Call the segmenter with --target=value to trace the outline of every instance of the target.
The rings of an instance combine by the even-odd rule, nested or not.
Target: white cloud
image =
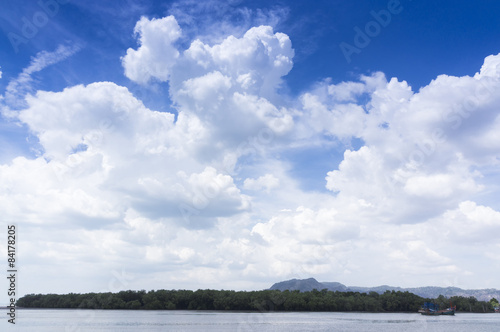
[[[280,183],[279,179],[274,176],[271,174],[267,174],[255,179],[247,178],[244,182],[243,188],[249,190],[260,190],[264,189],[268,192],[269,192],[273,189],[278,188]]]
[[[248,30],[240,39],[231,35],[219,43],[211,46],[198,39],[193,41],[188,49],[180,53],[173,44],[181,36],[181,31],[176,19],[172,16],[159,19],[149,20],[143,16],[134,29],[140,36],[141,45],[138,50],[128,49],[127,54],[122,60],[126,76],[132,80],[141,83],[146,83],[152,76],[164,82],[168,80],[171,73],[171,91],[174,96],[179,92],[185,91],[185,85],[197,78],[205,77],[205,81],[209,78],[205,75],[216,75],[217,71],[223,76],[231,79],[231,84],[239,83],[245,92],[258,94],[265,97],[271,95],[281,82],[281,77],[285,75],[291,70],[293,54],[290,39],[284,33],[274,33],[272,28],[268,26],[255,27]]]
[[[255,280],[251,286],[262,289],[278,278],[315,276],[323,280],[338,280],[349,284],[364,283],[364,271],[373,271],[373,283],[396,283],[416,276],[430,284],[458,273],[473,279],[477,265],[459,256],[475,242],[494,248],[498,226],[498,206],[475,201],[498,196],[487,170],[498,169],[499,96],[493,92],[500,88],[499,56],[487,57],[481,71],[473,77],[439,76],[429,85],[414,93],[406,82],[377,73],[360,77],[359,81],[330,84],[327,79],[297,97],[280,95],[281,78],[291,70],[294,53],[289,37],[268,26],[257,26],[239,34],[228,34],[221,38],[195,39],[183,51],[184,37],[174,16],[157,19],[141,18],[134,28],[140,44],[136,50],[130,48],[121,60],[126,77],[140,84],[167,82],[175,114],[150,110],[126,88],[108,81],[74,86],[58,92],[38,91],[26,97],[32,73],[72,53],[61,49],[58,55],[39,54],[11,86],[10,94],[21,110],[11,113],[38,138],[41,149],[36,159],[17,157],[0,167],[0,209],[7,220],[22,220],[26,229],[26,271],[33,275],[49,262],[63,269],[73,261],[79,264],[77,272],[62,270],[75,281],[85,279],[87,289],[108,283],[100,268],[117,269],[125,267],[134,275],[127,288],[143,288],[146,282],[155,287],[249,287],[245,280]],[[297,148],[332,147],[345,150],[340,162],[323,175],[327,192],[301,189],[294,167],[310,168],[308,159],[296,161],[289,157]],[[34,281],[25,290],[34,291]]]
[[[449,174],[435,174],[428,176],[415,176],[408,179],[405,184],[404,189],[408,194],[423,197],[435,198],[437,199],[450,197],[452,195],[463,190],[467,192],[473,192],[479,189],[472,179],[466,179],[463,181],[459,178],[455,178]]]
[[[149,19],[142,17],[137,23],[134,29],[134,34],[139,37],[140,47],[136,50],[129,48],[126,55],[122,59],[122,63],[125,70],[125,75],[130,79],[143,84],[147,83],[151,78],[155,78],[161,81],[167,81],[169,77],[171,68],[174,64],[179,55],[179,53],[173,44],[181,35],[181,30],[173,15],[159,19]]]
[[[140,148],[146,152],[154,153],[154,149],[162,147],[168,149],[168,130],[174,127],[172,114],[166,113],[152,112],[146,109],[142,103],[133,97],[127,89],[108,82],[92,83],[87,86],[77,86],[66,89],[59,93],[39,91],[36,96],[27,97],[28,108],[19,113],[19,119],[28,125],[31,130],[37,134],[47,157],[59,160],[70,154],[80,145],[84,145],[93,153],[108,148],[112,145],[115,151],[108,151],[120,159],[135,152],[131,147]],[[145,137],[128,136],[127,132],[141,134],[146,131]],[[120,142],[128,145],[120,146]]]
[[[33,80],[31,76],[35,73],[40,71],[49,66],[64,60],[80,50],[80,46],[76,44],[68,46],[66,45],[61,45],[53,52],[42,51],[36,54],[36,56],[32,58],[29,66],[25,68],[21,74],[15,79],[11,80],[6,88],[5,99],[7,106],[14,109],[18,109],[25,106],[24,97],[33,90],[32,83]],[[14,116],[11,112],[4,108],[3,114],[9,116]]]
[[[475,74],[474,78],[479,79],[488,77],[492,78],[497,79],[500,77],[500,57],[497,55],[490,55],[485,58],[485,59],[483,64],[479,72]]]
[[[334,209],[322,209],[316,211],[303,207],[298,207],[295,213],[282,215],[274,217],[267,223],[259,223],[253,227],[252,232],[261,236],[265,241],[270,242],[278,241],[279,238],[289,240],[293,239],[299,243],[327,243],[334,239],[341,241],[346,241],[357,237],[359,233],[359,227],[336,219],[337,211]]]
[[[484,189],[481,169],[498,165],[498,149],[494,141],[486,144],[484,139],[494,140],[498,115],[497,109],[500,99],[492,92],[500,86],[500,80],[495,74],[497,56],[487,58],[479,74],[474,77],[450,77],[443,74],[417,93],[412,93],[406,83],[392,79],[384,84],[378,77],[366,107],[369,112],[359,112],[353,125],[343,125],[354,115],[335,112],[340,107],[336,98],[328,99],[324,93],[309,93],[302,97],[304,108],[308,113],[303,117],[311,119],[312,128],[328,132],[324,124],[329,123],[330,134],[342,139],[353,136],[362,138],[365,145],[356,151],[347,150],[338,168],[328,173],[326,187],[339,193],[340,197],[362,198],[374,207],[374,213],[389,221],[396,222],[424,222],[430,217],[437,216],[455,207],[462,201]],[[342,88],[353,87],[355,92],[364,90],[359,85],[343,84]]]
[[[336,101],[343,102],[355,102],[357,97],[366,91],[366,85],[361,83],[355,82],[342,82],[336,85],[328,85],[328,94],[332,96]]]
[[[361,136],[365,123],[365,112],[361,106],[353,104],[345,104],[335,105],[334,109],[329,109],[317,99],[319,97],[311,94],[306,94],[302,96],[302,102],[304,110],[308,113],[310,127],[315,133],[320,132],[335,136],[341,139]]]
[[[192,205],[195,209],[202,210],[205,216],[222,216],[231,215],[249,208],[249,201],[246,196],[241,196],[240,191],[234,184],[231,176],[217,173],[216,169],[208,166],[203,172],[191,174],[189,178],[185,178],[185,174],[179,175],[184,178],[188,185],[189,190],[187,193],[184,189],[182,194],[188,196],[184,198],[188,202],[192,202]]]
[[[251,28],[240,38],[230,35],[220,42],[210,45],[195,39],[185,51],[174,49],[172,35],[178,37],[180,30],[175,19],[171,16],[163,19],[150,21],[142,17],[135,30],[146,31],[155,38],[141,38],[141,47],[136,51],[129,49],[128,54],[123,59],[125,74],[134,81],[145,84],[151,75],[130,75],[131,72],[144,73],[149,71],[143,68],[164,68],[169,74],[161,76],[152,73],[160,73],[164,70],[151,71],[151,74],[161,81],[169,80],[170,97],[180,112],[200,119],[204,124],[209,136],[218,143],[212,144],[208,139],[205,146],[201,147],[212,160],[223,159],[235,159],[230,156],[236,151],[237,157],[249,152],[241,147],[249,138],[261,136],[264,131],[267,136],[279,136],[289,132],[293,126],[291,111],[282,106],[276,106],[273,101],[276,97],[276,90],[281,83],[281,77],[287,74],[292,66],[293,51],[288,36],[281,33],[274,33],[272,27],[264,26]],[[137,56],[133,54],[142,54],[143,49],[159,56]],[[169,48],[168,54],[175,54],[175,57],[163,56],[165,48]],[[159,25],[161,20],[163,29],[155,29],[152,22]],[[179,32],[174,34],[169,31]]]
[[[254,116],[269,127],[274,133],[279,134],[290,131],[293,126],[293,120],[291,115],[285,108],[279,109],[267,100],[263,98],[259,98],[254,95],[235,93],[233,96],[233,102],[236,108],[240,111],[243,116]]]
[[[291,40],[283,33],[273,33],[272,27],[262,26],[249,29],[241,38],[230,36],[220,43],[212,46],[206,44],[196,39],[184,53],[185,59],[194,65],[197,70],[205,71],[215,67],[225,75],[231,76],[235,81],[239,82],[244,91],[266,97],[270,97],[281,82],[281,77],[287,74],[292,69],[292,60],[294,53],[291,47]]]
[[[34,207],[46,205],[48,201],[59,201],[51,220],[63,222],[69,213],[78,213],[82,217],[73,219],[86,228],[83,218],[102,217],[113,223],[131,208],[152,219],[165,217],[186,227],[211,227],[218,216],[226,216],[242,212],[249,207],[249,200],[237,189],[229,175],[223,175],[212,167],[204,166],[197,161],[197,148],[205,141],[204,130],[197,119],[181,114],[174,124],[174,114],[150,111],[125,88],[108,82],[101,82],[83,86],[75,86],[58,93],[41,91],[27,99],[28,108],[19,113],[19,118],[38,138],[43,149],[41,157],[35,160],[19,159],[11,166],[4,166],[4,183],[11,183],[5,187],[19,194],[9,197],[15,201],[5,201],[6,209],[10,203],[14,207],[23,206],[22,197]],[[30,196],[28,187],[26,182],[37,173],[44,173],[44,182],[38,181],[39,196]]]
[[[183,87],[179,92],[180,94],[184,94],[189,98],[194,99],[197,103],[197,108],[202,108],[205,103],[213,105],[217,105],[217,101],[221,101],[227,93],[227,92],[232,86],[230,78],[221,74],[220,72],[214,71],[203,76],[187,80],[183,82]]]
[[[451,242],[466,244],[474,246],[479,245],[488,246],[497,243],[497,235],[500,230],[500,212],[486,206],[479,205],[471,201],[465,201],[460,203],[457,209],[448,211],[443,215],[441,223],[443,226],[448,228],[447,236]]]

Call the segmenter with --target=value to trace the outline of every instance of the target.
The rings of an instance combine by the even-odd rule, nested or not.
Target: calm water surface
[[[429,317],[418,314],[352,313],[260,313],[222,312],[192,311],[136,311],[114,310],[78,310],[64,309],[60,310],[42,309],[18,309],[15,328],[7,322],[7,316],[4,311],[3,320],[0,324],[0,331],[49,331],[53,332],[62,331],[215,331],[261,332],[330,331],[454,331],[480,332],[500,331],[500,314],[474,314],[460,313],[450,317],[443,316]]]

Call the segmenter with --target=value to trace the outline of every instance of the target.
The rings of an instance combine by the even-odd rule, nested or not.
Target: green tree
[[[141,308],[142,306],[141,302],[138,300],[133,300],[131,301],[126,303],[125,308],[127,309],[131,309],[136,310]]]

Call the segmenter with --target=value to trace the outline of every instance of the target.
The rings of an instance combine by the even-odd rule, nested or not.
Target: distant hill
[[[437,298],[440,294],[446,297],[457,296],[469,297],[472,296],[481,301],[488,301],[492,298],[500,299],[500,290],[494,289],[466,290],[455,287],[436,287],[430,286],[426,287],[406,288],[396,287],[384,285],[375,287],[367,287],[347,286],[337,282],[319,282],[313,278],[309,278],[307,279],[293,279],[276,283],[270,287],[271,290],[278,290],[282,291],[287,290],[298,290],[301,292],[311,291],[314,289],[320,290],[325,289],[332,291],[346,292],[348,291],[368,293],[373,291],[381,294],[388,290],[391,291],[407,291],[422,297],[429,298]]]
[[[312,277],[308,279],[294,279],[286,281],[276,283],[269,289],[274,290],[278,290],[282,291],[287,290],[293,291],[294,290],[298,290],[302,292],[312,291],[314,289],[320,290],[329,287],[325,287],[324,283],[320,283]]]

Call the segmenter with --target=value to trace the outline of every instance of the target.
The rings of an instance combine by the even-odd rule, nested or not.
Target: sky
[[[496,1],[413,1],[409,0],[311,1],[169,1],[125,0],[112,2],[53,0],[15,2],[0,0],[0,221],[3,232],[0,250],[6,254],[7,225],[17,224],[18,294],[106,292],[133,289],[217,289],[256,290],[269,288],[275,282],[313,277],[320,281],[336,281],[351,286],[453,286],[467,289],[500,288],[498,273],[500,269],[500,133],[500,4]]]

